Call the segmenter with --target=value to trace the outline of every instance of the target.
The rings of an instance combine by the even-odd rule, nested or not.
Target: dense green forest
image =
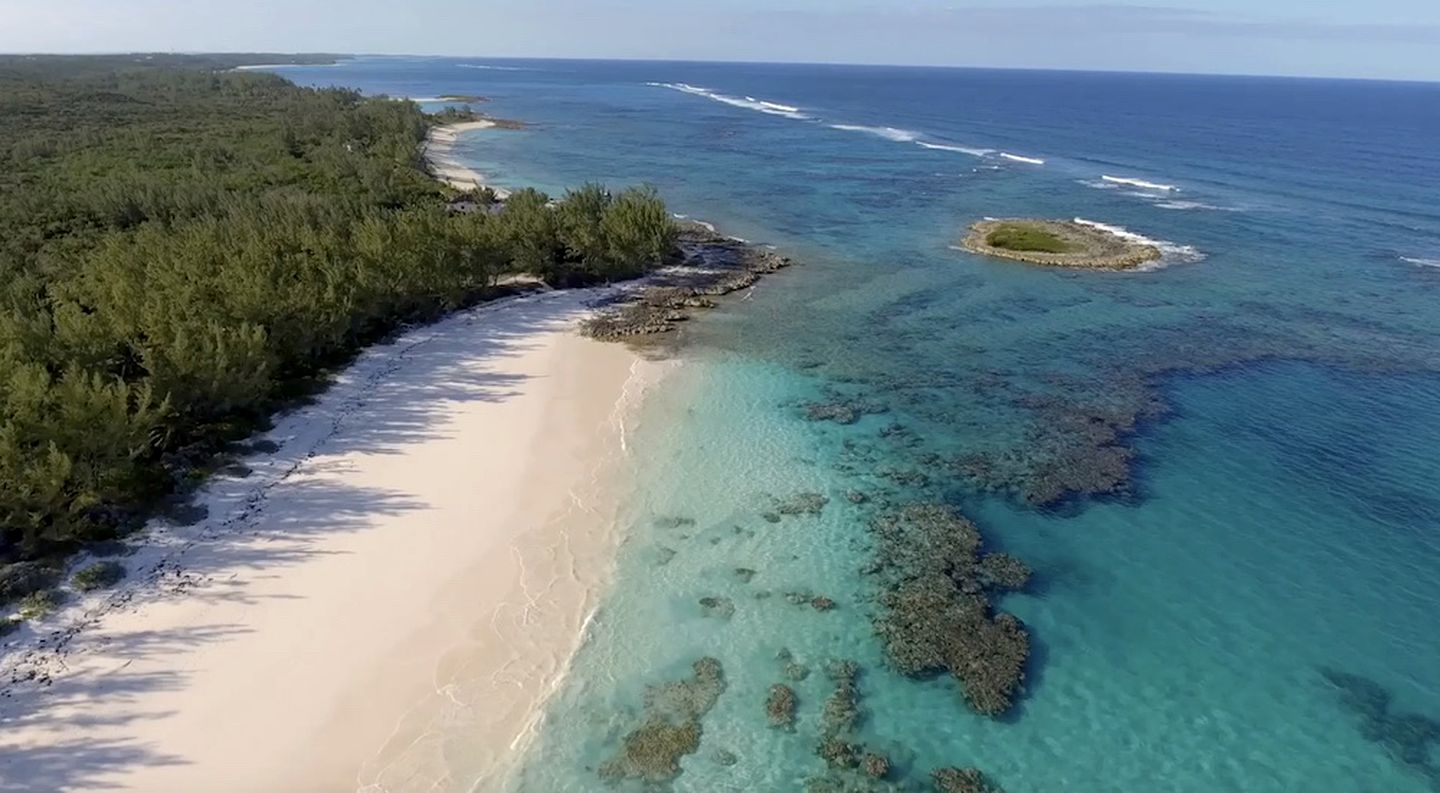
[[[410,102],[363,98],[352,91],[302,89],[270,74],[228,71],[239,61],[230,57],[14,57],[0,58],[0,603],[44,583],[66,552],[134,529],[159,503],[190,488],[231,444],[245,437],[278,406],[315,385],[318,375],[405,323],[424,321],[494,294],[495,282],[506,273],[531,272],[559,287],[635,276],[672,255],[676,233],[662,202],[646,189],[612,195],[598,185],[581,188],[555,203],[536,191],[519,191],[497,212],[457,213],[446,208],[452,192],[426,175],[419,149],[432,120]]]

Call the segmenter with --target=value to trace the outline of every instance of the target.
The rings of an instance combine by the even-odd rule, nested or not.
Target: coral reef
[[[606,780],[637,779],[652,783],[667,782],[679,775],[681,758],[698,750],[702,732],[702,720],[725,690],[726,684],[721,663],[714,658],[702,658],[694,663],[692,678],[648,688],[645,694],[643,718],[640,725],[625,736],[618,753],[600,766],[598,774]]]
[[[796,661],[792,653],[787,649],[782,649],[777,654],[777,659],[781,662],[783,675],[788,679],[795,682],[803,681],[809,677],[810,673],[809,667]]]
[[[1032,573],[1029,567],[1012,555],[1001,553],[987,554],[980,560],[978,572],[983,586],[988,589],[1021,590],[1029,583]]]
[[[771,726],[789,729],[793,729],[798,705],[798,699],[793,689],[783,684],[773,684],[770,689],[765,704],[768,719]]]
[[[999,793],[996,789],[990,785],[980,771],[970,768],[943,768],[932,771],[932,780],[935,793]]]
[[[821,514],[829,501],[828,497],[818,493],[810,492],[804,492],[785,499],[776,499],[773,511],[779,515],[788,516],[817,516]]]
[[[1433,789],[1440,791],[1440,761],[1435,750],[1440,749],[1440,720],[1420,714],[1395,712],[1391,693],[1373,679],[1332,669],[1321,669],[1321,674],[1328,684],[1334,687],[1342,705],[1358,718],[1363,737],[1383,748],[1391,758],[1424,777]]]
[[[838,604],[831,598],[814,594],[806,591],[794,591],[785,593],[784,597],[791,604],[797,606],[808,606],[819,612],[827,612],[838,608]]]
[[[736,609],[733,601],[729,598],[724,597],[708,596],[700,599],[699,604],[705,617],[727,620],[733,617]]]
[[[885,755],[874,752],[868,752],[861,758],[860,765],[866,775],[874,779],[884,779],[889,775],[891,766],[889,758]]]
[[[825,703],[822,715],[822,732],[828,738],[851,734],[858,728],[861,718],[857,686],[859,667],[851,661],[833,663],[827,670],[827,674],[837,687]]]
[[[881,579],[880,611],[875,618],[875,628],[885,647],[889,663],[902,674],[919,677],[947,671],[960,681],[966,700],[975,711],[987,715],[998,715],[1008,710],[1024,678],[1025,663],[1029,653],[1029,636],[1018,619],[1008,614],[992,615],[987,594],[1003,584],[1029,579],[1022,564],[1010,557],[984,566],[981,559],[981,537],[975,525],[946,505],[921,504],[908,506],[875,518],[870,526],[877,542],[876,563],[870,571]],[[992,576],[997,570],[1006,574],[1003,583]]]

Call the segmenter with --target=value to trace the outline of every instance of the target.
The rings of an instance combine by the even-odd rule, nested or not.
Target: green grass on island
[[[1013,251],[1063,254],[1078,251],[1078,246],[1066,241],[1056,234],[1039,227],[1022,223],[1006,223],[991,231],[986,238],[986,243],[995,248]]]

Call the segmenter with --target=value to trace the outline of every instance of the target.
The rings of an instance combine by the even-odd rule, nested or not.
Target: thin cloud
[[[1440,43],[1440,24],[1352,23],[1303,18],[1232,17],[1201,9],[1121,4],[1094,4],[1083,6],[1066,5],[1000,6],[965,6],[948,8],[940,14],[951,23],[966,26],[980,26],[997,31],[1087,34],[1164,35],[1306,41],[1351,41],[1422,43]]]

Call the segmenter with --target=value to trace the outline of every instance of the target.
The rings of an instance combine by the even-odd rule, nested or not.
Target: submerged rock
[[[736,609],[733,601],[728,597],[702,597],[699,602],[705,617],[729,620],[734,614]]]
[[[727,767],[733,766],[737,763],[739,758],[731,751],[723,749],[718,749],[712,754],[712,759],[719,765]]]
[[[871,529],[877,541],[877,561],[871,571],[883,580],[875,626],[891,665],[902,674],[919,677],[947,671],[960,682],[967,703],[980,714],[997,715],[1008,710],[1024,678],[1025,663],[1029,653],[1029,637],[1020,621],[1009,613],[992,616],[987,592],[998,587],[993,575],[1003,575],[1010,584],[1029,575],[1018,561],[1008,556],[982,566],[980,533],[975,525],[945,505],[923,504],[910,506],[874,519]]]
[[[698,750],[702,733],[702,719],[712,708],[726,687],[722,665],[714,658],[702,658],[693,664],[693,676],[685,680],[649,687],[645,694],[645,705],[641,724],[625,736],[618,752],[602,764],[597,773],[606,780],[637,779],[652,783],[666,782],[679,776],[679,759]]]
[[[827,736],[822,739],[816,751],[817,755],[823,759],[832,769],[852,769],[858,766],[862,747],[835,736]]]
[[[980,562],[979,569],[980,583],[986,588],[1012,590],[1022,590],[1028,583],[1032,575],[1030,568],[1018,559],[1008,554],[997,553],[984,556]]]
[[[771,726],[789,729],[793,728],[795,721],[795,715],[798,705],[798,700],[794,690],[782,684],[776,684],[771,687],[765,703],[768,720]]]
[[[972,768],[943,768],[932,771],[932,780],[935,793],[999,793],[997,789],[991,786],[980,771]]]
[[[777,500],[774,511],[780,515],[791,516],[797,516],[801,515],[816,516],[820,515],[830,500],[820,493],[804,492],[783,500]]]
[[[876,779],[884,779],[890,774],[890,759],[884,755],[873,752],[868,752],[861,758],[861,767],[867,776]]]
[[[600,767],[599,774],[606,779],[635,778],[651,782],[664,782],[674,778],[680,774],[679,759],[696,751],[699,747],[701,728],[698,722],[692,721],[679,724],[658,721],[645,724],[625,737],[623,753]]]

